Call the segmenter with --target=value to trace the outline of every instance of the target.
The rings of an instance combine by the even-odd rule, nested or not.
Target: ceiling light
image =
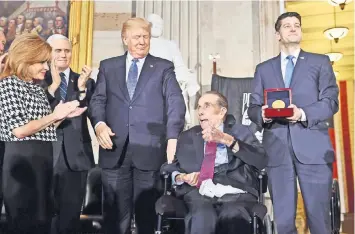
[[[346,4],[348,4],[353,0],[328,0],[328,3],[334,6],[338,6],[342,9],[340,10],[344,10]]]
[[[350,30],[346,27],[332,27],[334,28],[330,28],[324,31],[324,34],[328,39],[333,40],[337,43],[339,40],[340,39],[346,36],[349,31]]]
[[[324,54],[327,55],[329,58],[332,64],[334,64],[334,62],[336,62],[340,60],[343,56],[343,54],[338,52],[332,52]]]

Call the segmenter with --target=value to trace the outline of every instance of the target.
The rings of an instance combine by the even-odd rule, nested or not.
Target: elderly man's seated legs
[[[199,194],[197,188],[188,193],[184,196],[184,200],[188,208],[189,212],[185,219],[186,229],[186,233],[193,234],[215,234],[215,229],[217,222],[217,213],[215,208],[213,199],[208,198],[203,196]]]
[[[248,234],[252,230],[249,222],[250,216],[251,218],[250,211],[252,206],[257,203],[257,199],[253,195],[247,194],[241,194],[230,196],[226,199],[223,197],[219,199],[214,198],[210,198],[200,195],[197,189],[195,189],[185,195],[184,199],[189,211],[188,215],[185,217],[186,233],[191,234],[233,234]]]

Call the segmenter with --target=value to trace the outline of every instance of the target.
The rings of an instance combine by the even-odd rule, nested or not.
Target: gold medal
[[[284,101],[280,100],[275,100],[272,104],[272,108],[285,108],[286,105]]]

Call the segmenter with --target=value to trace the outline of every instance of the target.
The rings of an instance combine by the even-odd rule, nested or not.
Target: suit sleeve
[[[248,115],[251,121],[255,123],[258,127],[264,127],[264,125],[262,117],[261,107],[263,106],[264,100],[264,90],[261,76],[260,71],[260,67],[259,64],[256,68],[253,81],[253,90],[250,97],[250,104],[248,110]]]
[[[338,97],[339,91],[334,73],[328,57],[324,57],[322,64],[318,81],[318,86],[319,94],[318,101],[310,105],[303,107],[302,108],[306,115],[307,121],[301,123],[306,127],[311,127],[315,125],[332,117],[339,109],[338,103],[339,105]]]
[[[93,95],[95,88],[96,85],[94,80],[90,78],[87,80],[86,87],[86,94],[84,99],[80,100],[80,93],[78,93],[77,99],[80,103],[80,107],[90,106],[89,105],[89,104]]]
[[[89,105],[88,111],[88,115],[92,124],[92,126],[95,126],[99,121],[105,122],[106,116],[105,110],[107,101],[106,86],[106,78],[105,69],[102,63],[102,61],[100,64],[98,76],[96,84],[96,88],[95,88],[90,100]]]
[[[256,137],[247,126],[243,126],[241,127],[233,128],[232,130],[232,134],[233,136],[237,141],[239,145],[239,151],[233,154],[239,158],[246,163],[246,164],[251,165],[261,170],[265,168],[267,164],[267,157],[265,152],[261,144],[257,139]]]
[[[60,101],[55,98],[57,97],[54,97],[49,93],[48,89],[45,89],[45,92],[47,96],[49,102],[52,110],[55,110],[53,109],[57,106],[55,105],[58,105]]]
[[[167,130],[166,134],[167,140],[172,139],[177,139],[179,135],[182,131],[184,127],[185,122],[185,118],[186,108],[183,96],[182,97],[182,92],[178,83],[175,76],[174,67],[172,63],[170,63],[169,67],[165,70],[163,75],[164,77],[163,92],[165,99],[167,115]]]
[[[45,91],[48,101],[50,104],[52,110],[54,110],[55,106],[59,104],[60,100],[59,100],[54,96],[52,96],[48,90],[48,87],[52,84],[52,80],[51,76],[49,72],[47,72],[45,76],[45,80],[43,80],[40,84],[41,86]]]

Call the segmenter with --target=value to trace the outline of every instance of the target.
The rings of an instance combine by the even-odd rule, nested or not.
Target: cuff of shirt
[[[175,180],[176,176],[181,175],[179,174],[183,174],[177,171],[175,171],[171,173],[173,174],[171,175],[172,179],[172,184],[175,185],[181,185],[185,182],[181,181],[177,182]]]
[[[306,121],[307,119],[304,111],[302,110],[304,109],[300,109],[301,113],[301,117],[300,121]]]
[[[102,123],[105,123],[103,121],[99,121],[94,127],[94,129],[95,131],[97,127]]]

